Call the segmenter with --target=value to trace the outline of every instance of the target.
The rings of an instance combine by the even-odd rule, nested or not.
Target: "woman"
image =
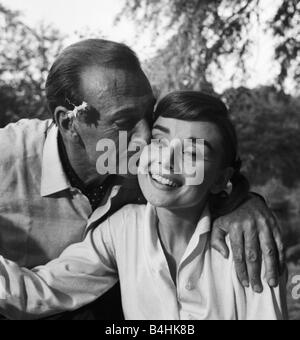
[[[166,320],[210,320],[283,319],[285,308],[281,295],[282,288],[271,289],[266,283],[261,295],[244,288],[237,279],[232,256],[227,261],[210,246],[211,211],[210,201],[224,195],[231,178],[239,174],[239,166],[236,134],[225,106],[219,99],[197,92],[178,92],[169,95],[158,104],[152,144],[144,150],[140,163],[139,183],[148,202],[147,206],[130,205],[122,209],[93,231],[89,232],[84,242],[70,247],[59,258],[45,266],[30,271],[16,267],[12,273],[6,269],[6,260],[0,260],[0,275],[15,276],[20,284],[18,290],[12,292],[9,287],[3,287],[6,296],[0,302],[0,313],[11,318],[33,318],[42,317],[68,310],[74,310],[97,299],[120,280],[125,319]],[[183,161],[179,156],[183,145]]]

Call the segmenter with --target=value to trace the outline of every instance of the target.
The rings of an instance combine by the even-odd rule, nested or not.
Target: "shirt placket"
[[[199,290],[197,290],[197,286],[202,272],[204,264],[204,259],[203,255],[206,245],[207,239],[207,235],[201,235],[197,247],[191,252],[189,256],[184,259],[181,263],[178,269],[177,276],[177,297],[178,301],[179,315],[181,320],[197,320],[197,316],[193,312],[192,306],[196,303],[201,303],[201,297],[199,297]]]

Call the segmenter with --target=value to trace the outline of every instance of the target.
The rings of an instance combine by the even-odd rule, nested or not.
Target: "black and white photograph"
[[[300,320],[300,0],[0,0],[0,320],[97,321],[103,336],[128,336],[132,337],[171,335],[200,336],[200,321],[269,321]]]

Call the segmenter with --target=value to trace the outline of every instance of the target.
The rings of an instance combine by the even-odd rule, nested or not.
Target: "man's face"
[[[109,139],[115,143],[117,155],[109,154],[108,157],[115,157],[118,161],[119,157],[119,135],[120,131],[127,133],[127,141],[129,145],[133,143],[146,144],[150,141],[150,130],[149,123],[151,119],[155,102],[151,87],[145,75],[141,72],[139,74],[120,70],[107,69],[96,67],[90,67],[83,71],[81,79],[81,91],[84,95],[84,101],[92,108],[92,112],[84,113],[80,117],[78,121],[74,123],[85,147],[89,162],[89,167],[93,167],[95,171],[100,154],[97,150],[97,146],[102,139]]]

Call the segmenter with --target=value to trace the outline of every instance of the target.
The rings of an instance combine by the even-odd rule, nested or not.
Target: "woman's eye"
[[[163,142],[162,139],[153,139],[152,142],[153,145],[157,146],[161,146]]]
[[[165,148],[169,147],[169,144],[167,140],[165,139],[161,139],[157,138],[159,139],[154,139],[152,142],[152,144],[156,147],[161,148]]]
[[[190,159],[194,161],[199,161],[204,159],[204,157],[202,153],[200,152],[190,151],[186,151],[188,152],[184,152],[184,155]]]
[[[196,153],[191,152],[187,151],[188,152],[184,151],[183,153],[185,157],[187,157],[191,159],[196,159]]]

